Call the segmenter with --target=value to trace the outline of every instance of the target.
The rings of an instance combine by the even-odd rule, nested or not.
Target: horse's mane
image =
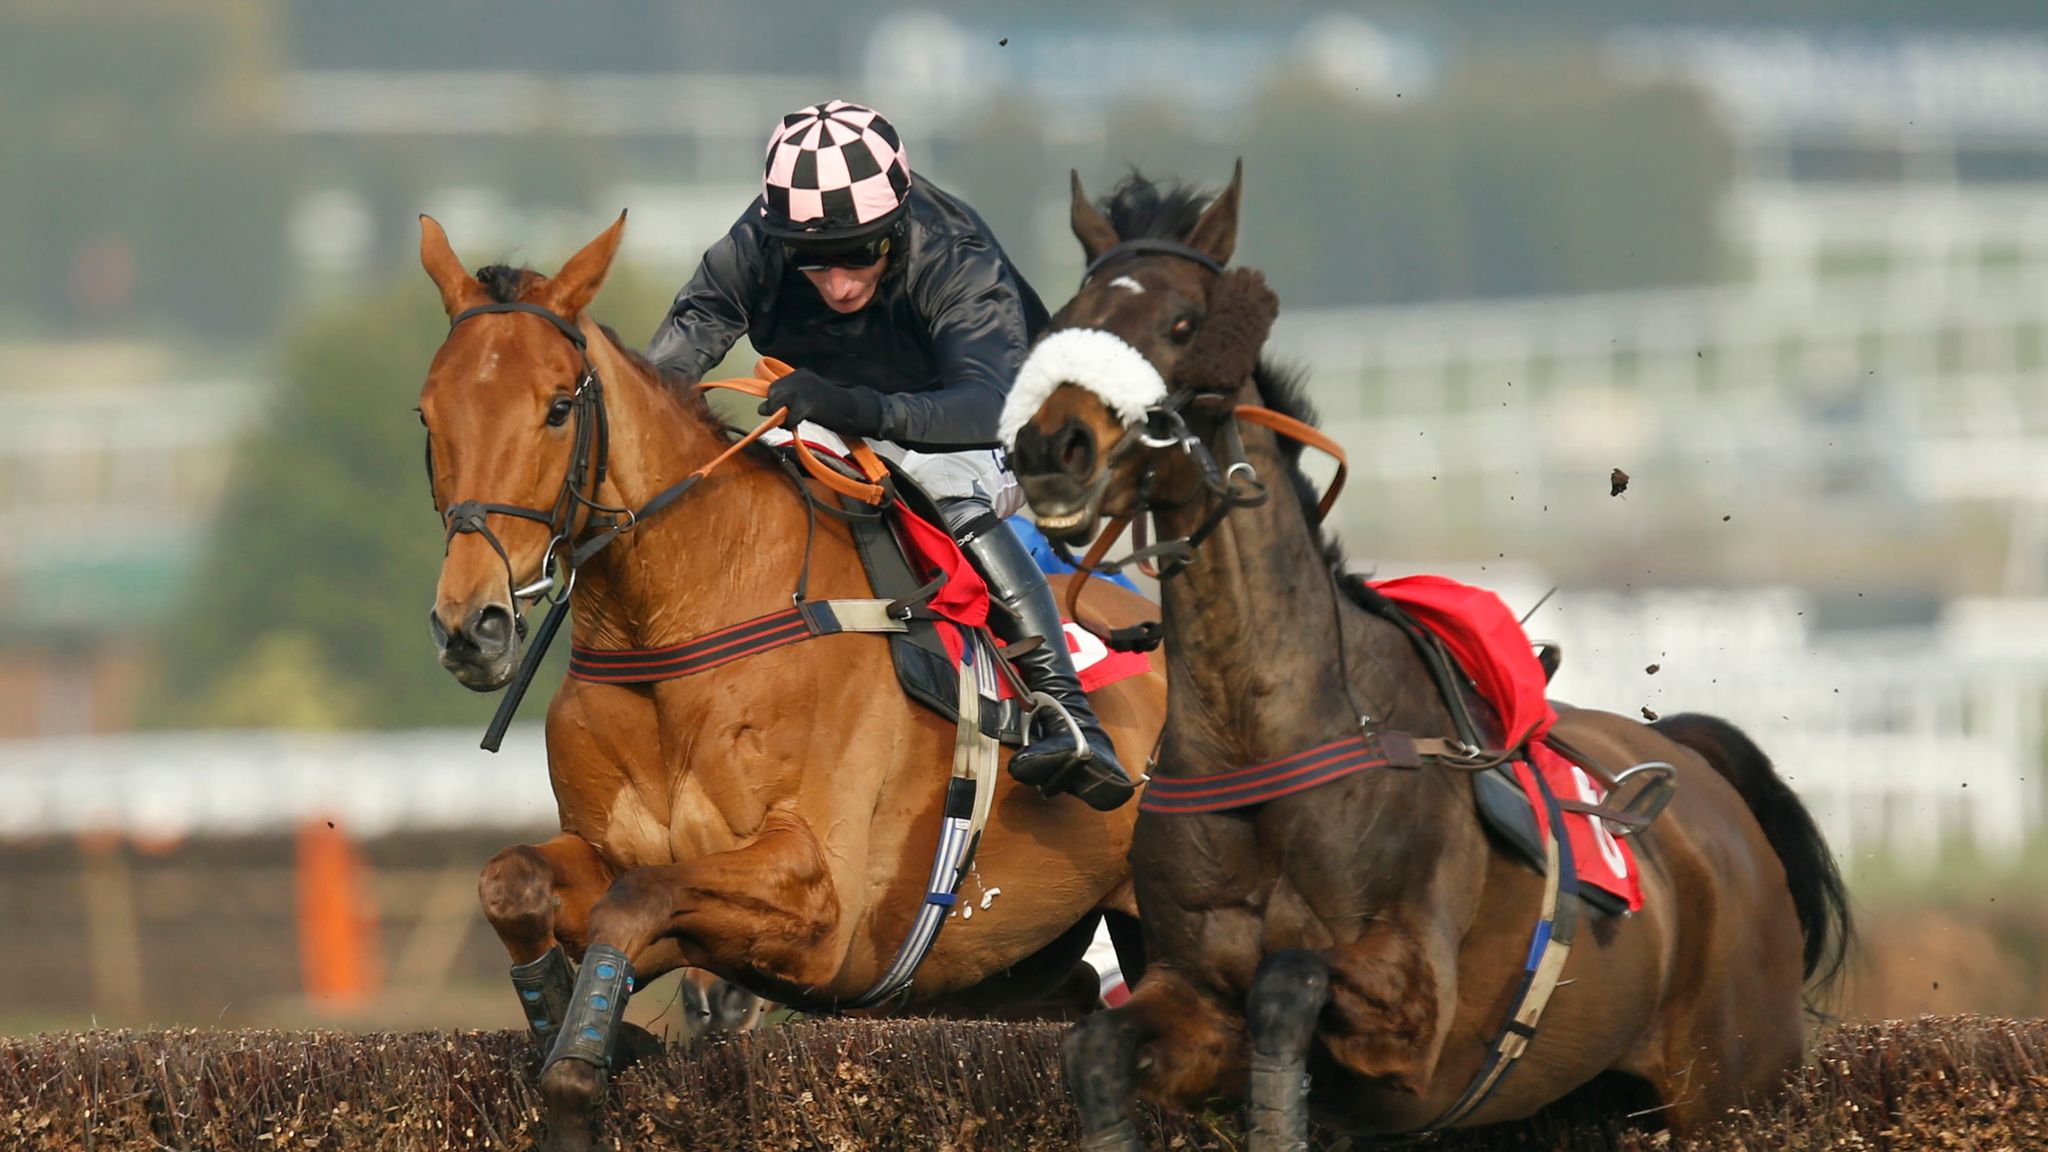
[[[1213,194],[1185,183],[1152,181],[1134,168],[1097,203],[1120,240],[1147,239],[1184,241],[1214,198]]]
[[[1121,239],[1157,239],[1185,241],[1215,195],[1184,183],[1152,181],[1133,168],[1097,205]],[[1253,379],[1264,406],[1315,427],[1318,417],[1306,394],[1306,370],[1259,357]],[[1279,437],[1280,452],[1288,467],[1291,481],[1309,523],[1314,526],[1319,496],[1314,485],[1299,465],[1304,446],[1286,437]],[[1340,571],[1345,563],[1340,544],[1332,533],[1316,529],[1326,562]]]
[[[703,395],[682,374],[654,363],[629,343],[621,339],[615,329],[599,321],[599,327],[620,355],[636,368],[650,376],[690,412],[717,426],[718,422]],[[474,275],[489,297],[496,303],[515,303],[541,274],[531,268],[496,264],[477,269]]]

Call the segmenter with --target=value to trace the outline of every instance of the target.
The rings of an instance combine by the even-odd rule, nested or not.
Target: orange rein
[[[852,459],[868,482],[852,479],[821,461],[801,438],[792,434],[792,443],[799,461],[807,473],[834,492],[870,505],[880,505],[887,495],[879,482],[887,476],[886,467],[863,439],[842,435]],[[756,378],[740,378],[698,383],[695,388],[702,393],[718,388],[765,399],[772,382],[794,371],[789,365],[773,358],[763,357],[755,364]],[[695,471],[693,475],[707,475],[770,430],[781,425],[788,413],[787,407],[777,410],[715,458]]]
[[[1348,475],[1348,458],[1340,445],[1319,429],[1279,412],[1261,406],[1240,406],[1232,410],[1233,417],[1265,428],[1314,448],[1337,461],[1337,473],[1318,503],[1317,524],[1326,518],[1343,488]],[[1104,638],[1096,629],[1082,621],[1079,611],[1079,599],[1088,579],[1132,522],[1131,516],[1111,520],[1079,563],[1080,577],[1069,585],[1066,605],[1067,615],[1099,638]],[[1141,568],[1156,578],[1157,573],[1141,562]]]
[[[1328,515],[1345,484],[1348,474],[1348,459],[1340,445],[1320,430],[1297,419],[1267,408],[1256,406],[1241,406],[1234,410],[1235,417],[1266,428],[1317,450],[1335,459],[1338,471],[1318,504],[1317,523],[1321,523]]]

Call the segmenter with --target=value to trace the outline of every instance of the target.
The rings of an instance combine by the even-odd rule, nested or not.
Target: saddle
[[[1410,640],[1435,683],[1453,719],[1459,740],[1471,748],[1499,748],[1506,737],[1496,709],[1478,691],[1472,680],[1440,640],[1362,578],[1349,577],[1341,582],[1346,594],[1361,606],[1400,628]],[[1515,757],[1471,775],[1476,804],[1482,825],[1495,841],[1540,875],[1547,873],[1545,842],[1528,794],[1514,776]],[[1592,884],[1581,884],[1578,890],[1584,902],[1602,916],[1627,912],[1626,900]],[[1554,660],[1544,661],[1546,676],[1555,670]]]
[[[846,517],[875,597],[906,603],[908,630],[888,636],[892,663],[904,694],[952,723],[959,720],[957,660],[940,629],[955,626],[938,618],[924,603],[936,589],[914,569],[912,555],[899,531],[892,509],[898,507],[930,525],[944,525],[934,500],[892,461],[884,461],[889,471],[888,485],[893,499],[879,514]],[[979,721],[983,734],[1013,748],[1026,743],[1028,715],[1016,695],[1000,700],[983,700]]]

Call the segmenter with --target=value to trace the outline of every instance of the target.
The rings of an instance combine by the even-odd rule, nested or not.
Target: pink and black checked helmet
[[[907,158],[895,128],[874,109],[836,99],[787,114],[768,140],[761,222],[766,231],[782,238],[826,241],[858,237],[883,230],[901,213],[912,184]]]

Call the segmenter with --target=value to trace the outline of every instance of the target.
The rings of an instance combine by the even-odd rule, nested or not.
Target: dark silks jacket
[[[1047,311],[976,212],[920,175],[914,175],[902,238],[869,306],[845,316],[830,309],[804,275],[786,260],[783,244],[758,225],[759,200],[709,249],[650,344],[649,358],[696,381],[723,359],[743,332],[757,352],[815,372],[837,383],[866,386],[883,394],[883,438],[920,450],[941,452],[996,445],[1000,408],[1032,341],[1050,324]]]

